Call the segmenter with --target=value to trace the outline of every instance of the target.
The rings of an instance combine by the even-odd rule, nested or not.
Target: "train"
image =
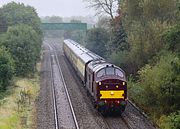
[[[111,63],[109,63],[103,58],[87,49],[78,43],[70,39],[65,39],[63,42],[63,51],[65,56],[68,60],[74,69],[87,90],[88,94],[92,100],[93,103],[95,108],[99,111],[104,114],[110,111],[113,111],[121,113],[124,111],[127,104],[127,82],[126,78],[125,73],[121,68]]]

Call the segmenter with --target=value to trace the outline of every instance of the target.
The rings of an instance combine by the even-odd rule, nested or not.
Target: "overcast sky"
[[[0,6],[1,6],[8,3],[12,1],[23,3],[26,5],[30,5],[34,7],[37,11],[40,17],[41,16],[50,16],[54,15],[64,17],[77,16],[81,16],[94,15],[94,11],[92,9],[88,9],[87,7],[87,3],[81,2],[84,0],[0,0]]]

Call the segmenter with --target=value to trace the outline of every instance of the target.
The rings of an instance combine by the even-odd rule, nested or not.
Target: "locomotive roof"
[[[68,39],[63,41],[69,46],[67,47],[71,48],[74,53],[78,56],[79,56],[81,60],[82,60],[86,63],[93,60],[103,60],[103,58],[93,53],[87,49],[76,42],[72,40]]]
[[[88,64],[88,66],[93,72],[97,72],[101,69],[105,68],[106,67],[112,67],[120,69],[124,74],[125,74],[123,70],[117,66],[107,62],[103,60],[104,61],[93,61]]]

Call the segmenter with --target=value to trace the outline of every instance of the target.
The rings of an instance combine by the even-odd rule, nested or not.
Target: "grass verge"
[[[35,107],[35,100],[38,94],[39,88],[39,76],[37,72],[34,76],[35,77],[27,78],[15,78],[14,81],[14,86],[9,87],[9,89],[4,93],[0,93],[1,94],[0,103],[0,129],[27,129],[34,128],[34,123],[35,115],[34,117]]]

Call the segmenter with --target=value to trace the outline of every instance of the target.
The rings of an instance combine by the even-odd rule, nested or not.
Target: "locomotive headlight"
[[[100,85],[103,83],[99,82],[99,86]]]
[[[116,89],[117,88],[120,86],[116,85]]]
[[[125,85],[125,82],[123,82],[123,85]]]
[[[110,94],[113,95],[114,95],[114,92],[112,90]]]
[[[115,102],[117,102],[118,105],[120,102],[119,100]]]

